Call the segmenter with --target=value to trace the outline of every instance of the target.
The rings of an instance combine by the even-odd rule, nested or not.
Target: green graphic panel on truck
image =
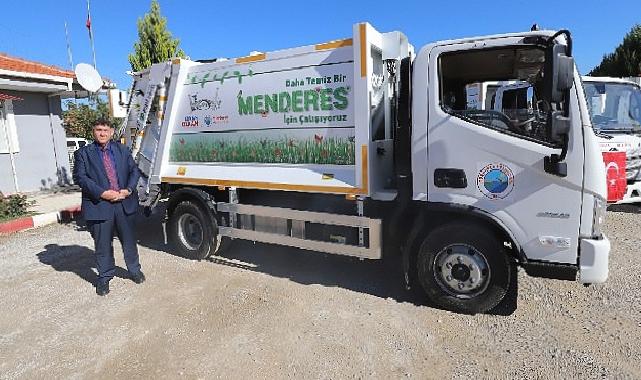
[[[355,145],[353,135],[342,135],[333,133],[331,137],[318,133],[292,133],[284,134],[282,130],[271,133],[219,133],[173,134],[170,152],[170,162],[219,162],[244,163],[318,164],[347,165],[355,165]],[[347,131],[353,133],[353,128]]]

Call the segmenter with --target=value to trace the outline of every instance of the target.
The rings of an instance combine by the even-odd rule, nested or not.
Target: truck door
[[[577,100],[577,85],[570,90],[569,112],[571,119],[567,156],[567,176],[545,172],[544,160],[553,154],[561,154],[561,147],[549,137],[546,121],[553,106],[545,98],[545,49],[532,45],[524,45],[521,38],[508,37],[478,42],[464,43],[433,47],[429,52],[428,76],[430,81],[428,89],[427,201],[468,205],[481,212],[491,214],[509,229],[521,246],[528,259],[576,264],[581,210],[583,179],[583,138]],[[520,92],[509,110],[486,109],[467,109],[466,84],[488,81],[516,81],[529,84],[528,89]],[[451,185],[440,177],[452,168],[465,175],[466,186]],[[579,76],[574,73],[574,84]]]

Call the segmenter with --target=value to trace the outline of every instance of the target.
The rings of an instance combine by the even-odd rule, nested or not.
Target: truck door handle
[[[467,181],[465,173],[463,169],[451,168],[437,168],[434,172],[434,186],[441,188],[467,188]]]

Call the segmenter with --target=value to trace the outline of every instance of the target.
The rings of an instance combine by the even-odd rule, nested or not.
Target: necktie
[[[119,191],[119,186],[116,171],[110,156],[108,149],[102,149],[102,154],[103,164],[105,168],[109,182],[110,186],[110,190]]]

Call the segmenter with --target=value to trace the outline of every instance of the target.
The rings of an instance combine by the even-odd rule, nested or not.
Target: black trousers
[[[136,214],[127,215],[124,211],[123,207],[121,203],[116,203],[111,207],[114,207],[114,218],[109,220],[97,221],[87,221],[87,226],[94,240],[95,246],[96,262],[98,273],[98,283],[103,284],[107,283],[114,277],[115,271],[115,261],[113,251],[113,241],[114,233],[117,232],[119,238],[123,249],[124,257],[128,271],[134,275],[140,273],[141,268],[137,246],[137,241],[135,233],[135,222]]]

